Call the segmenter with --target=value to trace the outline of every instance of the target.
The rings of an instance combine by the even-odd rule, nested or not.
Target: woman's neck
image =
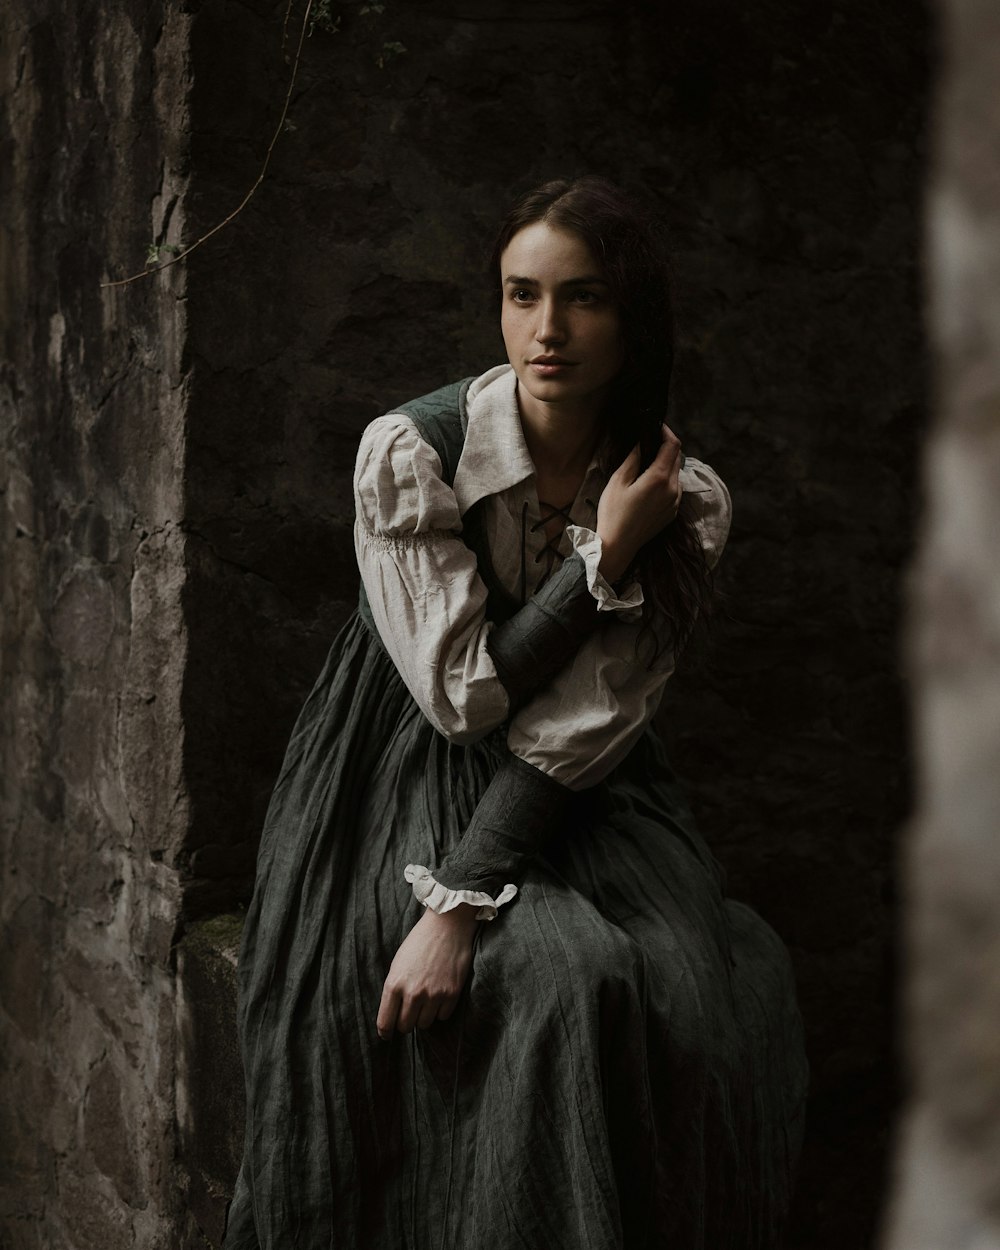
[[[557,479],[582,478],[592,460],[600,439],[600,409],[584,410],[580,408],[542,403],[527,396],[518,388],[517,396],[522,427],[528,451],[539,475]]]

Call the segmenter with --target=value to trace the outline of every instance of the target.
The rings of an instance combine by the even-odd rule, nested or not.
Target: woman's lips
[[[554,360],[549,362],[542,359],[536,359],[528,362],[530,369],[539,377],[554,377],[567,372],[575,366],[573,362]]]

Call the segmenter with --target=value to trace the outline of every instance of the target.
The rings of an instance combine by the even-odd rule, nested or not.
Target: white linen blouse
[[[510,718],[507,741],[510,751],[574,791],[599,783],[625,757],[655,713],[674,664],[671,655],[661,656],[651,669],[636,653],[643,593],[637,582],[617,594],[599,572],[601,541],[595,531],[598,500],[607,479],[596,459],[587,471],[558,544],[548,542],[535,484],[535,473],[521,427],[513,368],[503,364],[478,377],[468,389],[468,430],[452,487],[443,482],[441,460],[404,413],[379,417],[366,428],[359,447],[354,483],[356,508],[355,541],[358,564],[379,636],[413,697],[432,725],[453,742],[469,745],[508,719],[509,700],[485,645],[492,624],[486,617],[487,590],[478,573],[475,554],[462,540],[462,517],[479,499],[485,499],[485,526],[495,572],[507,591],[523,603],[549,574],[554,545],[561,559],[576,550],[585,561],[589,589],[609,620],[586,640],[565,668]],[[730,527],[731,499],[723,482],[709,466],[687,457],[679,479],[709,564],[714,566],[722,552]],[[466,900],[434,883],[426,869],[410,865],[406,873],[421,901],[439,911]],[[418,885],[411,867],[428,875]]]

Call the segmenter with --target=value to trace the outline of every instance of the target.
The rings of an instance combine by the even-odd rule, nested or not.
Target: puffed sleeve
[[[475,554],[461,541],[461,519],[454,493],[441,477],[441,460],[405,415],[389,415],[369,424],[360,443],[355,474],[355,549],[374,621],[384,646],[420,709],[435,728],[455,743],[470,744],[507,719],[509,700],[485,644],[491,625],[485,618],[486,589],[478,574]]]
[[[640,624],[610,624],[586,641],[565,669],[511,719],[507,744],[515,755],[574,791],[599,783],[627,755],[655,713],[673,668],[672,655],[661,655],[648,667],[647,642],[640,637]]]
[[[684,506],[698,533],[709,568],[714,568],[721,556],[729,534],[732,516],[732,505],[730,493],[724,482],[715,470],[701,461],[688,457],[681,472],[680,482],[684,492]]]

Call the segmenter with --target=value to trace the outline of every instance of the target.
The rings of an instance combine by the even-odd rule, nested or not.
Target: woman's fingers
[[[454,995],[443,1000],[438,1009],[437,1019],[441,1021],[446,1021],[452,1016],[459,1002],[459,995]]]
[[[428,1000],[423,1003],[420,1009],[416,1024],[416,1028],[425,1029],[429,1027],[439,1018],[439,1009],[440,1005],[437,1000]]]
[[[383,1040],[387,1040],[396,1028],[402,1002],[402,996],[399,990],[389,989],[388,980],[384,986],[376,1023],[378,1035]]]
[[[664,423],[661,427],[662,441],[655,460],[661,468],[673,470],[675,466],[679,469],[681,458],[682,444],[676,434]]]
[[[381,1040],[387,1040],[394,1031],[404,1034],[412,1032],[415,1028],[426,1029],[439,1019],[446,1019],[452,1014],[457,998],[442,998],[422,996],[407,997],[400,991],[383,991],[383,1003],[378,1015],[377,1028]]]
[[[668,524],[675,517],[680,505],[683,493],[680,483],[680,473],[683,463],[682,446],[680,440],[666,424],[661,426],[662,436],[662,443],[652,466],[660,476],[660,481],[666,487],[665,504],[667,511],[666,520]]]
[[[416,1020],[419,1008],[412,999],[404,997],[400,1009],[396,1024],[396,1030],[400,1033],[406,1034],[412,1032],[416,1024]]]
[[[641,453],[639,443],[632,450],[625,458],[611,478],[617,479],[624,485],[629,486],[636,480],[640,473],[641,463]]]

